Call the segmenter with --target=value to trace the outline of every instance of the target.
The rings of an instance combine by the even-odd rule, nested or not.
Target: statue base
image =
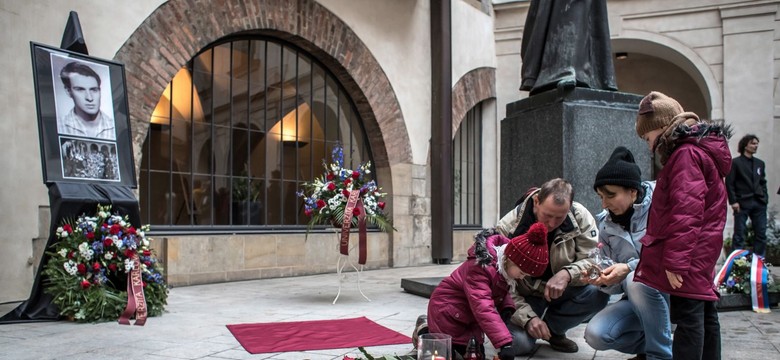
[[[602,210],[600,201],[593,188],[596,173],[608,159],[615,147],[624,146],[631,150],[642,172],[642,179],[652,179],[650,153],[645,142],[638,137],[635,130],[635,121],[641,96],[635,94],[580,88],[556,89],[533,95],[507,105],[507,116],[501,123],[501,151],[500,200],[501,216],[513,208],[517,200],[531,187],[537,187],[549,179],[560,177],[571,182],[575,190],[575,200],[583,204],[595,215]]]

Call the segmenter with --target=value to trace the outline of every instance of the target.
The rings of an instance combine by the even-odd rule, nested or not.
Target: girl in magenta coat
[[[701,121],[696,114],[683,111],[678,102],[658,92],[652,92],[641,101],[636,126],[637,132],[648,144],[662,170],[658,174],[647,226],[647,233],[641,240],[643,247],[634,279],[670,295],[671,308],[670,315],[672,322],[677,324],[673,342],[673,358],[678,359],[720,359],[720,332],[716,304],[719,295],[713,283],[716,262],[721,252],[727,207],[727,195],[724,180],[731,168],[731,156],[727,143],[727,134],[721,126],[708,121]]]
[[[540,223],[533,224],[528,232],[511,240],[490,230],[485,230],[476,236],[475,244],[469,249],[467,260],[442,281],[432,293],[428,307],[428,327],[430,333],[444,333],[452,336],[452,346],[454,351],[462,355],[471,337],[477,338],[477,344],[483,344],[483,332],[499,352],[500,359],[513,359],[512,337],[502,317],[508,319],[515,310],[509,290],[515,286],[515,280],[523,278],[527,275],[540,276],[547,267],[549,259],[546,239],[547,235],[546,227]]]

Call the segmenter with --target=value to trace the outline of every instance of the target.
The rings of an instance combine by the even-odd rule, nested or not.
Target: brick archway
[[[470,71],[461,77],[454,86],[452,92],[452,130],[453,138],[457,133],[457,131],[467,112],[480,102],[490,98],[496,98],[496,89],[495,68],[482,67]]]
[[[400,106],[387,76],[368,48],[348,26],[331,12],[313,0],[244,2],[239,0],[229,0],[222,2],[202,2],[191,0],[172,0],[160,6],[143,22],[115,54],[115,60],[125,63],[125,68],[136,165],[140,164],[142,145],[147,135],[149,120],[162,92],[179,69],[201,50],[213,42],[230,35],[242,33],[258,33],[271,34],[289,41],[306,50],[325,64],[337,77],[352,98],[364,122],[376,166],[383,169],[395,164],[412,162],[410,142]]]

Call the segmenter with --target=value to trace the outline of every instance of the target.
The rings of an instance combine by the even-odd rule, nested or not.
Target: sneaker
[[[578,345],[573,341],[569,339],[564,335],[552,335],[548,341],[552,349],[561,352],[570,353],[574,353],[578,352]]]
[[[427,322],[427,314],[418,316],[412,336],[412,342],[414,349],[417,349],[418,339],[419,335],[426,334],[429,332]]]

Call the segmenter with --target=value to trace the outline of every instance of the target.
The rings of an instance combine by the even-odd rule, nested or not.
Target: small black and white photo
[[[61,135],[66,135],[109,140],[116,140],[116,127],[113,111],[114,107],[111,95],[111,82],[109,66],[81,60],[51,52],[52,80],[54,87],[54,98],[56,106],[57,132]]]
[[[60,149],[62,166],[63,178],[68,179],[79,179],[113,181],[121,181],[119,166],[119,161],[116,144],[112,142],[106,142],[95,140],[87,140],[76,138],[60,137]]]

